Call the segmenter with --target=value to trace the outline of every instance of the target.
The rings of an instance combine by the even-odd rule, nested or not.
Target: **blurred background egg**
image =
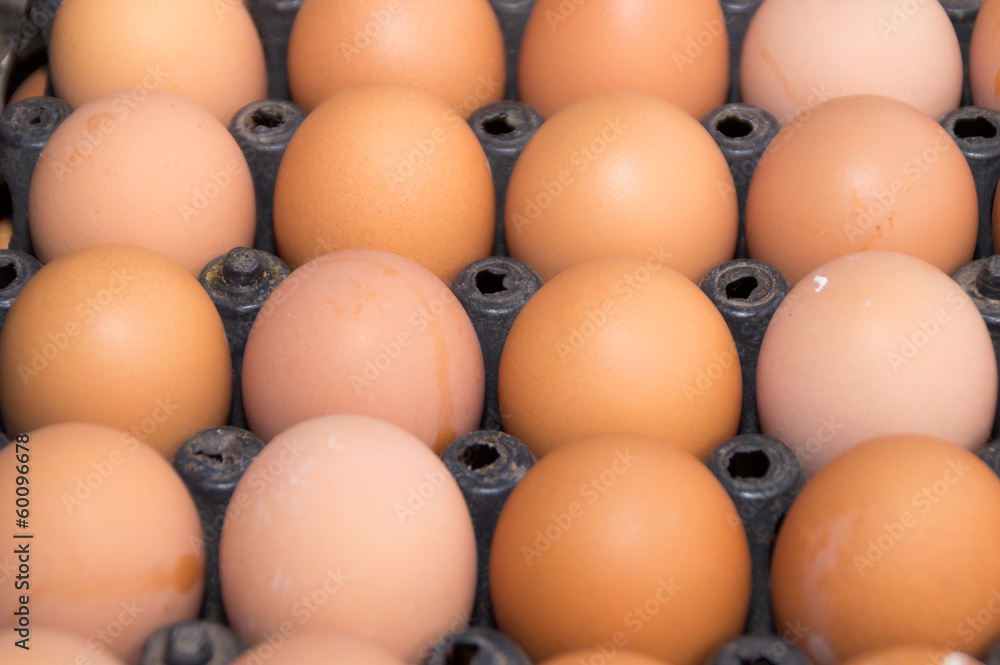
[[[65,664],[106,665],[126,665],[123,661],[113,654],[106,652],[99,654],[89,646],[84,638],[59,630],[48,628],[31,627],[29,631],[28,649],[21,648],[16,643],[24,638],[12,628],[0,629],[0,657],[5,665],[61,665]]]
[[[340,665],[405,665],[405,661],[393,654],[371,643],[349,635],[332,631],[325,631],[308,628],[304,630],[294,630],[290,636],[280,635],[280,640],[265,641],[248,650],[229,665],[257,665],[265,661],[270,665],[327,665],[334,662]]]
[[[589,0],[585,2],[561,0],[539,0],[534,5],[525,30],[518,65],[519,98],[547,117],[572,103],[600,93],[623,90],[643,92],[668,100],[698,119],[727,99],[730,77],[729,47],[726,23],[718,0]]]
[[[1000,0],[985,0],[978,11],[971,38],[969,56],[969,80],[973,104],[1000,110],[1000,43],[997,39],[1000,28]]]
[[[955,651],[954,647],[946,652],[942,649],[931,646],[897,646],[865,652],[842,662],[846,665],[980,665],[980,661],[960,651]],[[916,636],[912,643],[917,644],[922,641],[923,636]]]
[[[425,268],[399,255],[373,250],[347,250],[319,257],[292,272],[267,299],[248,337],[243,368],[243,396],[249,427],[265,441],[300,421],[328,413],[359,413],[382,418],[411,432],[440,454],[456,438],[476,429],[481,417],[485,387],[483,358],[477,335],[465,311],[448,287]]]
[[[225,126],[236,112],[246,104],[267,97],[267,78],[263,48],[255,25],[243,2],[236,0],[174,0],[164,3],[153,0],[62,0],[53,21],[49,61],[53,89],[57,96],[75,108],[109,93],[123,90],[136,101],[153,89],[167,90],[186,97],[206,109]]]
[[[27,98],[45,95],[46,88],[48,81],[48,66],[42,66],[29,75],[18,87],[7,102],[7,106]]]
[[[51,628],[76,634],[94,651],[94,658],[107,652],[134,664],[145,639],[160,627],[198,616],[204,585],[205,557],[201,523],[195,506],[182,480],[158,452],[124,431],[92,423],[64,423],[30,431],[24,449],[10,443],[0,451],[0,504],[14,522],[17,467],[27,463],[31,489],[28,527],[18,533],[31,533],[32,539],[9,539],[10,551],[21,545],[28,547],[29,589],[25,592],[16,590],[12,579],[0,587],[0,608],[5,626],[13,625],[19,594],[28,595],[31,628]],[[32,634],[31,649],[44,640],[46,633]],[[55,660],[43,662],[71,663],[100,661]]]
[[[866,439],[903,432],[919,433],[945,438],[973,450],[986,446],[993,422],[997,395],[997,369],[990,337],[981,315],[960,286],[940,270],[914,257],[895,252],[867,251],[841,257],[821,266],[797,283],[776,311],[764,335],[757,368],[757,400],[762,432],[788,444],[810,470],[815,471],[838,455]]]
[[[499,371],[499,401],[504,430],[523,441],[538,458],[576,438],[600,433],[631,432],[665,439],[703,458],[736,432],[741,412],[742,375],[733,337],[721,315],[704,293],[687,278],[656,260],[610,259],[588,262],[562,272],[539,289],[515,319],[503,349]]]
[[[497,18],[488,0],[436,0],[432,3],[414,3],[407,0],[306,0],[298,11],[288,43],[288,75],[293,100],[308,111],[318,106],[323,100],[342,89],[369,82],[394,82],[415,85],[440,98],[463,119],[479,108],[503,98],[506,82],[506,60],[503,39]]]
[[[150,250],[127,245],[98,245],[67,254],[47,264],[27,282],[10,309],[0,334],[0,406],[4,422],[9,432],[22,432],[53,423],[72,421],[96,422],[117,427],[152,445],[168,459],[188,437],[203,429],[225,424],[229,415],[232,367],[225,331],[213,302],[195,279],[175,263]]]
[[[742,633],[750,601],[750,560],[746,534],[730,497],[709,470],[693,455],[664,441],[641,435],[613,434],[577,440],[555,450],[532,467],[510,494],[497,522],[490,558],[490,590],[498,626],[538,662],[571,650],[586,648],[632,649],[676,665],[700,665],[724,642]]]
[[[274,231],[279,255],[293,269],[320,255],[343,249],[379,249],[394,252],[415,260],[449,283],[464,266],[491,253],[495,230],[495,199],[490,166],[473,130],[441,100],[413,86],[390,83],[375,83],[348,89],[333,96],[306,117],[286,149],[276,178],[274,200]]]
[[[235,140],[211,115],[191,101],[168,92],[158,90],[147,92],[141,102],[129,102],[128,93],[118,91],[78,107],[56,130],[43,149],[33,172],[29,201],[29,223],[34,250],[43,263],[80,248],[103,243],[137,244],[165,255],[196,276],[209,261],[237,246],[253,246],[256,226],[255,194],[247,162]]]
[[[942,439],[916,435],[896,435],[867,442],[849,450],[818,472],[797,497],[780,528],[774,549],[771,576],[775,615],[778,625],[796,625],[805,636],[797,645],[817,665],[832,665],[876,649],[923,644],[942,652],[960,649],[980,658],[1000,634],[1000,614],[986,609],[995,606],[1000,580],[995,554],[1000,544],[1000,478],[973,453]],[[902,665],[904,661],[891,658],[885,662]]]
[[[777,267],[792,285],[809,272],[837,256],[868,249],[894,250],[916,256],[951,274],[973,258],[979,223],[976,187],[968,162],[955,142],[937,122],[912,106],[886,97],[868,95],[837,98],[805,113],[777,134],[764,153],[752,177],[746,203],[746,231],[749,256]]]
[[[958,107],[962,93],[963,65],[958,39],[947,13],[938,1],[901,3],[896,0],[764,0],[755,11],[743,43],[740,72],[742,101],[762,107],[774,115],[782,125],[804,111],[834,97],[858,94],[881,94],[910,104],[936,120]]]
[[[471,517],[460,489],[443,462],[416,437],[389,423],[365,416],[339,415],[311,419],[288,429],[266,445],[244,474],[232,496],[220,543],[220,568],[223,597],[231,625],[247,644],[257,644],[286,625],[344,632],[377,645],[407,662],[416,662],[436,640],[468,623],[476,584],[476,545]]]
[[[714,266],[733,257],[737,238],[737,204],[732,175],[723,154],[706,130],[681,108],[654,96],[638,93],[608,93],[574,104],[546,121],[529,141],[514,168],[506,194],[505,229],[509,255],[531,266],[544,279],[549,279],[563,269],[589,259],[626,256],[660,260],[697,282]]]

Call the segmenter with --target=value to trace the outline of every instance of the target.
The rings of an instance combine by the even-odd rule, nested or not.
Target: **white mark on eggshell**
[[[817,293],[821,292],[828,282],[828,279],[824,276],[815,276],[814,280],[818,286],[814,289]]]

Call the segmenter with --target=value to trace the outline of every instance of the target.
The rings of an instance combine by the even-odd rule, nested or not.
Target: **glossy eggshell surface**
[[[566,0],[539,0],[534,5],[525,30],[520,52],[518,76],[519,98],[548,117],[571,104],[591,96],[612,91],[628,90],[652,94],[674,103],[696,118],[700,118],[714,108],[724,103],[728,94],[730,66],[726,23],[719,3],[715,0],[682,0],[671,2],[656,0],[589,0],[585,2],[570,2]]]
[[[437,640],[468,622],[476,584],[476,546],[471,518],[459,487],[441,460],[420,441],[396,426],[365,416],[339,415],[316,418],[296,425],[269,442],[246,471],[232,497],[220,542],[220,568],[223,597],[231,625],[249,645],[263,641],[268,634],[308,628],[341,631],[377,644],[411,663]]]
[[[827,99],[864,93],[883,95],[908,103],[936,120],[958,107],[962,91],[963,65],[959,42],[949,17],[939,2],[900,3],[895,0],[764,0],[754,13],[744,41],[740,64],[742,101],[767,109],[783,124]]]
[[[395,252],[417,261],[449,283],[464,266],[491,253],[495,229],[495,197],[489,163],[474,133],[464,120],[439,99],[413,86],[379,83],[348,89],[325,101],[302,122],[285,151],[275,183],[274,230],[279,255],[292,269],[318,256],[342,249],[378,249]]]
[[[488,0],[437,0],[432,3],[414,3],[407,0],[307,0],[298,11],[288,43],[288,75],[293,101],[310,111],[339,90],[366,83],[391,82],[415,85],[438,97],[463,118],[481,107],[504,98],[506,77],[505,49],[498,21]]]
[[[901,253],[872,251],[847,255],[825,264],[799,282],[780,305],[770,323],[761,346],[757,374],[757,398],[762,432],[789,445],[810,471],[817,470],[843,451],[868,439],[905,431],[942,437],[974,450],[986,444],[993,421],[997,395],[997,370],[989,333],[974,303],[952,279],[929,264]]]
[[[797,645],[816,665],[831,665],[875,649],[912,645],[915,640],[939,650],[962,650],[979,657],[1000,635],[1000,614],[979,612],[994,603],[1000,579],[994,556],[1000,543],[1000,479],[970,451],[940,439],[913,435],[898,435],[867,442],[843,454],[817,473],[795,500],[779,532],[773,554],[771,580],[777,625],[799,625],[805,636]],[[969,618],[988,615],[973,631]]]
[[[909,105],[884,97],[871,95],[838,98],[804,114],[778,133],[767,148],[752,177],[746,204],[746,232],[749,255],[777,267],[792,285],[809,272],[828,261],[851,252],[873,249],[898,251],[916,256],[951,274],[972,259],[978,230],[978,201],[972,173],[958,145],[937,122]]]
[[[195,276],[211,260],[237,246],[253,246],[256,226],[255,195],[249,169],[239,146],[223,125],[195,103],[168,92],[156,90],[146,93],[141,103],[130,102],[127,92],[115,92],[80,106],[59,126],[45,146],[33,172],[29,201],[30,229],[34,248],[43,263],[76,249],[101,243],[123,243],[146,247],[173,259]]]
[[[13,625],[18,594],[28,594],[31,628],[52,628],[76,634],[98,654],[111,652],[126,662],[135,663],[145,638],[163,626],[198,616],[204,584],[205,556],[201,524],[197,510],[180,477],[156,451],[121,430],[91,423],[64,423],[30,431],[27,445],[30,488],[29,528],[18,533],[32,533],[32,540],[9,539],[10,550],[1,556],[4,562],[16,568],[15,546],[28,546],[30,590],[16,591],[12,580],[0,587],[0,604],[4,625]],[[8,515],[15,516],[15,492],[19,450],[14,442],[0,450],[0,504]],[[42,642],[45,634],[32,635],[33,641]]]
[[[663,438],[704,458],[711,450],[736,433],[741,410],[742,376],[733,337],[721,315],[703,292],[684,276],[656,262],[633,259],[609,259],[585,263],[560,273],[532,296],[514,322],[504,347],[499,368],[499,400],[505,431],[524,441],[539,458],[575,438],[593,434],[625,431]]]
[[[168,459],[191,434],[227,423],[232,389],[232,367],[225,331],[214,304],[196,279],[175,263],[148,249],[123,245],[98,245],[67,254],[47,264],[26,283],[9,312],[0,335],[0,402],[4,423],[10,432],[21,432],[54,423],[78,420],[103,423],[126,430],[151,445]]]
[[[741,633],[747,616],[750,594],[750,561],[746,535],[731,499],[716,479],[696,457],[665,441],[639,435],[617,434],[578,440],[554,451],[531,468],[509,496],[497,524],[490,557],[490,588],[497,624],[537,662],[576,648],[632,649],[677,665],[702,664],[720,645]]]
[[[590,259],[627,256],[658,259],[697,282],[714,266],[733,257],[737,239],[737,205],[732,176],[724,156],[707,131],[681,108],[653,96],[639,93],[609,93],[575,104],[545,122],[528,143],[513,169],[507,192],[505,215],[506,242],[511,256],[529,265],[546,281],[564,269]]]
[[[149,0],[62,0],[52,23],[50,68],[54,93],[75,108],[111,92],[122,91],[130,101],[140,103],[152,89],[164,89],[184,96],[203,107],[225,126],[240,107],[267,96],[267,79],[263,48],[255,25],[243,2],[233,1],[176,0],[166,3]]]
[[[334,413],[360,413],[384,419],[408,430],[440,453],[455,439],[477,428],[482,413],[485,384],[483,359],[478,338],[465,310],[446,285],[420,265],[395,254],[373,250],[348,250],[319,257],[294,271],[273,292],[258,315],[247,342],[243,368],[243,397],[250,428],[265,441],[298,422],[317,416]]]

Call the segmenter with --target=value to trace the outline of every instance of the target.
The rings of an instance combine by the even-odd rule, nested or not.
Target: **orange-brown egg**
[[[601,645],[597,648],[587,648],[566,652],[547,659],[538,665],[669,665],[665,661],[626,647],[620,648],[612,644],[610,648],[606,645]]]
[[[204,109],[187,99],[165,91],[152,90],[133,98],[128,91],[115,92],[78,107],[56,130],[43,149],[34,169],[29,197],[29,222],[34,249],[42,263],[80,248],[101,243],[133,244],[152,249],[176,261],[196,277],[207,262],[237,246],[253,246],[256,226],[255,196],[250,172],[242,152],[230,133]]]
[[[506,194],[505,229],[509,255],[531,266],[545,280],[564,269],[589,259],[630,256],[660,260],[696,282],[713,267],[733,257],[737,238],[737,202],[731,172],[723,155],[707,131],[688,114],[675,105],[651,95],[639,93],[607,93],[575,104],[546,121],[529,141],[514,168]]]
[[[149,0],[62,0],[53,21],[49,64],[54,93],[75,108],[111,92],[127,91],[134,100],[154,89],[168,90],[188,98],[206,109],[226,126],[239,108],[267,96],[267,77],[263,48],[255,25],[243,2],[236,0],[176,0],[166,3]]]
[[[11,571],[26,563],[25,587],[17,588],[12,577],[0,586],[0,610],[3,626],[19,626],[16,610],[27,605],[30,628],[52,628],[75,634],[98,656],[108,652],[129,663],[136,663],[142,643],[157,629],[178,621],[196,618],[201,604],[205,570],[204,540],[198,512],[182,480],[157,451],[123,431],[104,425],[77,422],[52,425],[31,432],[0,450],[0,506],[14,521],[19,487],[29,486],[26,527],[15,530],[17,535],[31,534],[31,538],[6,537],[5,553],[1,557]],[[45,662],[73,663],[97,661],[62,660]],[[40,631],[32,640],[43,641],[46,635]],[[21,476],[29,478],[26,486],[16,479]]]
[[[495,228],[495,197],[490,167],[482,148],[470,127],[441,100],[413,86],[390,83],[372,83],[341,91],[313,111],[297,130],[285,152],[276,178],[274,200],[274,231],[279,255],[293,269],[320,255],[343,249],[382,249],[414,259],[448,283],[464,266],[491,253]]]
[[[969,165],[953,139],[930,117],[908,104],[886,97],[867,95],[837,98],[804,113],[780,131],[767,148],[751,179],[746,206],[746,232],[749,255],[777,267],[793,285],[809,271],[838,256],[867,249],[893,250],[917,256],[950,274],[972,259],[978,230],[978,204],[975,184]]]
[[[740,364],[731,332],[713,304],[695,284],[656,258],[596,260],[565,270],[543,286],[527,303],[514,322],[504,347],[499,368],[499,400],[504,430],[524,441],[539,458],[575,438],[599,433],[630,432],[663,438],[703,458],[715,447],[736,433],[741,410],[742,382]]]
[[[718,0],[689,0],[666,2],[659,0],[539,0],[534,6],[525,29],[518,66],[519,99],[534,107],[547,117],[572,103],[600,93],[622,90],[645,92],[673,102],[698,119],[726,101],[730,81],[729,48],[726,23]]]
[[[961,650],[981,658],[1000,635],[1000,601],[1000,569],[994,564],[1000,541],[1000,478],[974,454],[943,439],[914,435],[899,435],[872,440],[848,451],[818,472],[798,496],[783,522],[774,547],[771,576],[776,623],[799,626],[804,636],[797,644],[816,665],[831,665],[876,649],[920,643],[945,651]]]
[[[250,428],[264,440],[303,420],[330,413],[360,413],[384,419],[411,432],[440,454],[454,439],[476,429],[480,421],[485,387],[483,358],[477,335],[465,310],[446,284],[415,262],[395,254],[373,250],[346,250],[319,257],[293,271],[269,296],[249,333],[243,367],[243,397]]]
[[[44,96],[48,80],[48,66],[42,66],[29,75],[16,89],[7,103],[9,105],[28,98],[38,96]]]
[[[969,83],[974,104],[1000,110],[1000,45],[997,41],[997,32],[1000,27],[1000,3],[996,0],[985,0],[977,12],[969,49]]]
[[[743,101],[765,108],[783,124],[823,101],[846,95],[881,94],[910,104],[937,120],[960,105],[964,67],[958,39],[947,13],[939,2],[882,0],[765,0],[755,11],[743,43],[740,74]]]
[[[298,11],[288,43],[288,77],[293,100],[308,111],[316,108],[324,99],[345,88],[371,82],[394,82],[415,85],[439,97],[463,119],[479,108],[503,98],[506,81],[506,59],[503,39],[497,19],[488,0],[436,0],[432,3],[414,3],[407,0],[307,0]]]
[[[50,262],[29,280],[11,308],[0,334],[0,407],[8,431],[17,432],[66,421],[98,422],[127,430],[169,458],[188,437],[202,429],[225,424],[229,414],[232,369],[225,331],[215,306],[198,281],[178,265],[150,250],[126,245],[101,245],[79,250]]]
[[[490,588],[497,624],[537,662],[571,650],[590,647],[613,652],[626,647],[678,665],[699,665],[724,643],[742,632],[750,601],[750,562],[747,538],[733,503],[719,482],[695,456],[663,441],[641,435],[613,434],[579,440],[559,448],[533,466],[510,494],[497,523],[490,556]]]

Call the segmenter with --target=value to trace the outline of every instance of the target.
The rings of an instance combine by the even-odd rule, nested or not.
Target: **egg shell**
[[[963,65],[959,42],[949,17],[939,1],[901,3],[894,0],[764,0],[754,13],[744,39],[740,62],[741,100],[771,112],[783,124],[822,101],[852,94],[881,94],[910,104],[936,120],[959,106],[963,81]]]
[[[704,458],[718,445],[736,433],[742,404],[742,377],[737,350],[728,326],[706,295],[687,278],[659,262],[634,259],[609,259],[588,262],[566,270],[541,287],[528,301],[512,325],[500,361],[498,391],[504,430],[525,442],[538,458],[574,439],[593,434],[625,431],[663,438]]]
[[[177,264],[148,249],[123,245],[97,245],[67,254],[47,264],[27,282],[10,309],[0,335],[0,408],[8,432],[22,432],[53,423],[78,420],[102,423],[127,430],[169,459],[186,438],[203,429],[226,424],[231,397],[232,367],[225,331],[215,306],[199,283]]]
[[[249,650],[233,661],[230,665],[258,665],[263,662],[273,665],[326,665],[334,661],[340,665],[406,665],[404,660],[373,644],[342,633],[312,629],[301,630],[293,627],[287,637],[283,635],[274,640],[275,644],[264,642]]]
[[[804,638],[797,644],[816,665],[830,665],[876,649],[922,643],[944,651],[960,648],[979,658],[1000,635],[1000,614],[989,611],[1000,588],[1000,569],[995,564],[995,554],[1000,543],[1000,478],[972,453],[943,439],[909,434],[874,439],[848,451],[817,472],[790,508],[777,537],[772,560],[771,579],[776,624],[801,625]],[[973,631],[967,621],[988,614]]]
[[[741,633],[747,616],[750,596],[750,559],[746,535],[731,499],[709,470],[693,455],[661,440],[634,434],[613,434],[579,440],[555,450],[531,468],[509,496],[496,525],[490,557],[490,587],[497,624],[537,662],[578,648],[633,649],[677,665],[702,664],[720,645]]]
[[[864,653],[844,661],[844,665],[980,665],[980,661],[964,653],[957,651],[944,651],[933,647],[921,646],[900,646],[876,650]],[[919,636],[914,642],[920,642]]]
[[[48,80],[48,66],[42,66],[37,69],[28,76],[18,87],[7,102],[8,106],[25,99],[37,96],[44,96]]]
[[[495,196],[489,163],[472,129],[441,100],[416,87],[392,83],[372,83],[339,92],[310,113],[296,131],[283,156],[275,182],[274,203],[274,230],[279,255],[293,269],[322,254],[345,249],[379,249],[394,252],[415,260],[449,283],[464,266],[491,253],[495,230]]]
[[[973,104],[1000,110],[1000,46],[997,42],[997,33],[1000,28],[1000,3],[996,0],[985,0],[979,8],[974,25],[969,48],[969,81]]]
[[[951,278],[923,261],[897,252],[869,251],[843,256],[820,267],[795,286],[776,311],[763,338],[757,367],[757,398],[762,432],[787,444],[813,473],[850,447],[877,436],[908,432],[939,436],[974,450],[986,445],[994,417],[997,395],[997,369],[990,337],[984,322],[973,302]]]
[[[153,89],[167,90],[188,98],[206,109],[225,126],[240,107],[267,96],[267,75],[263,49],[257,29],[243,2],[236,0],[175,0],[167,4],[151,0],[61,0],[53,22],[49,53],[52,84],[57,97],[65,100],[75,108],[114,91],[126,91],[128,101],[139,102]]]
[[[503,98],[506,82],[506,58],[503,38],[497,18],[488,0],[437,0],[432,3],[415,3],[409,0],[306,0],[299,9],[288,42],[288,76],[293,100],[309,112],[328,97],[345,88],[372,82],[395,82],[417,86],[438,97],[462,118],[469,117],[476,109]]]
[[[365,416],[337,415],[311,419],[288,429],[266,445],[244,474],[230,502],[220,541],[220,572],[224,603],[230,624],[248,644],[258,644],[270,635],[302,628],[342,631],[374,643],[411,663],[441,637],[468,621],[476,585],[476,546],[472,522],[460,489],[440,459],[414,436],[389,423]]]
[[[548,659],[538,665],[595,665],[599,663],[607,663],[615,665],[668,665],[665,661],[627,648],[620,649],[616,647],[610,649],[605,645],[598,649],[583,649],[567,652]]]
[[[237,246],[253,246],[256,224],[255,197],[251,175],[242,151],[225,127],[197,104],[169,92],[151,89],[138,100],[131,99],[128,91],[115,92],[80,106],[58,127],[43,149],[33,172],[29,197],[30,232],[36,254],[43,263],[84,246],[106,243],[126,243],[150,248],[174,260],[196,276],[209,261]]]
[[[84,639],[78,636],[61,631],[34,626],[30,628],[27,641],[23,643],[27,649],[17,645],[24,638],[12,628],[0,629],[0,657],[5,665],[66,665],[70,664],[93,665],[125,665],[123,661],[114,655],[106,652],[98,654],[93,648],[89,647]]]
[[[698,119],[726,101],[729,88],[730,66],[726,21],[718,0],[684,0],[664,3],[659,0],[588,0],[584,2],[568,2],[564,0],[537,0],[525,28],[518,64],[519,98],[548,117],[571,104],[591,96],[612,91],[627,90],[652,94],[674,103]]]
[[[205,554],[201,523],[196,508],[182,480],[158,452],[122,430],[91,423],[63,423],[37,429],[0,450],[0,504],[13,520],[19,474],[30,478],[28,527],[15,533],[32,535],[31,539],[9,538],[10,549],[3,555],[5,567],[14,570],[23,561],[17,547],[27,547],[28,589],[17,590],[12,580],[0,587],[0,608],[6,627],[14,624],[21,594],[27,595],[33,648],[46,634],[33,635],[34,628],[54,628],[78,635],[96,654],[109,653],[134,664],[145,639],[160,627],[198,616],[204,586]]]
[[[382,418],[411,432],[439,453],[456,438],[476,429],[482,413],[485,385],[483,357],[474,328],[461,304],[445,284],[417,263],[392,253],[374,250],[347,250],[320,257],[293,271],[267,299],[248,337],[243,366],[243,399],[250,428],[265,440],[307,418],[333,413],[358,413]]]
[[[645,93],[602,94],[572,105],[545,122],[531,138],[514,167],[508,187],[505,211],[506,242],[511,256],[531,266],[544,280],[584,260],[611,257],[666,258],[666,264],[697,282],[714,266],[734,256],[738,232],[737,202],[732,174],[722,153],[705,128],[677,106]]]
[[[746,205],[746,234],[749,257],[775,265],[793,285],[807,273],[838,256],[864,250],[892,250],[914,255],[951,274],[973,258],[979,223],[976,187],[970,167],[958,145],[936,121],[906,103],[875,95],[840,97],[806,112],[778,133],[765,151],[751,179]]]

